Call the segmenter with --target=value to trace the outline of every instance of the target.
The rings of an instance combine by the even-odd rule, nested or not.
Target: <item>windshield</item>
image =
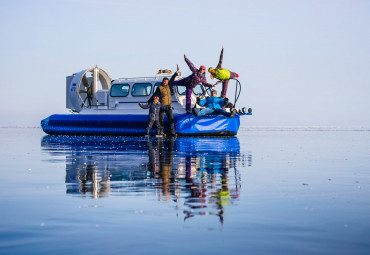
[[[204,92],[204,87],[202,85],[198,84],[193,90],[193,93],[198,96],[198,95],[202,95]],[[184,86],[177,86],[177,90],[180,95],[185,95],[186,93],[186,87]]]
[[[200,95],[204,93],[204,90],[203,85],[202,87],[199,83],[193,90],[193,93],[196,95]]]

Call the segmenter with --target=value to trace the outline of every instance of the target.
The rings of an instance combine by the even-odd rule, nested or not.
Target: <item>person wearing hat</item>
[[[156,134],[159,135],[162,133],[162,126],[160,125],[159,116],[161,109],[162,106],[159,103],[159,97],[157,96],[153,96],[153,101],[148,104],[144,105],[140,103],[138,103],[141,108],[145,109],[149,109],[149,118],[148,123],[146,129],[146,135],[149,135],[149,133],[152,127],[153,123],[155,123],[156,127]]]
[[[202,65],[198,70],[186,56],[184,53],[184,58],[192,73],[191,75],[185,78],[178,81],[174,81],[173,85],[176,86],[185,86],[186,88],[186,109],[187,113],[190,113],[191,107],[191,96],[194,88],[200,83],[208,87],[213,87],[216,85],[208,84],[205,75],[206,67]]]
[[[222,47],[222,50],[220,56],[219,62],[216,68],[215,69],[211,67],[208,70],[211,75],[211,79],[216,78],[221,81],[222,81],[222,85],[221,97],[224,98],[226,97],[227,88],[228,86],[229,80],[234,78],[238,78],[239,76],[238,74],[230,71],[221,67],[223,59],[223,55],[224,47]],[[218,84],[219,82],[215,83]]]
[[[236,112],[235,108],[232,112],[226,112],[223,108],[225,104],[225,100],[222,98],[217,97],[217,93],[216,90],[212,90],[212,96],[202,100],[198,100],[198,104],[201,106],[207,107],[197,112],[195,108],[193,108],[193,114],[197,117],[210,114],[221,114],[227,117],[233,118],[233,117],[236,113]]]
[[[173,108],[171,107],[172,99],[171,90],[175,79],[179,72],[179,68],[177,65],[177,70],[172,76],[170,80],[167,77],[163,78],[161,85],[157,87],[153,95],[148,101],[146,104],[147,107],[150,102],[153,102],[154,98],[154,97],[158,97],[161,104],[162,105],[160,109],[159,116],[159,120],[162,130],[161,134],[163,135],[164,121],[164,114],[166,113],[170,126],[170,132],[171,136],[176,136],[175,132],[174,121],[172,110]]]

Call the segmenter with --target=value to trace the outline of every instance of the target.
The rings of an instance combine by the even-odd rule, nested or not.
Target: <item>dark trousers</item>
[[[165,126],[163,125],[164,119],[165,112],[168,119],[170,126],[170,130],[171,134],[175,134],[174,121],[172,110],[170,105],[168,106],[161,107],[160,113],[159,116],[160,125],[163,127]]]
[[[149,133],[152,127],[153,123],[155,123],[156,127],[156,134],[160,134],[161,130],[161,126],[159,120],[151,119],[150,119],[147,126],[146,130],[146,134],[150,134]]]

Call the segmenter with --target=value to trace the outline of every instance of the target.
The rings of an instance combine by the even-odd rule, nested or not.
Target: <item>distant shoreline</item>
[[[41,129],[41,127],[39,126],[0,126],[0,128],[6,129],[9,128],[32,128]]]

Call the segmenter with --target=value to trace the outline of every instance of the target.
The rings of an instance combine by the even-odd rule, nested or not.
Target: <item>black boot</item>
[[[195,107],[194,109],[193,107],[192,112],[194,115],[194,116],[198,117],[198,113]]]
[[[171,124],[170,127],[170,135],[175,137],[176,136],[174,124]]]
[[[164,137],[167,135],[163,132],[163,128],[159,130],[159,136],[160,134],[163,138]]]
[[[162,133],[161,129],[157,129],[156,133],[156,137],[162,137]]]

